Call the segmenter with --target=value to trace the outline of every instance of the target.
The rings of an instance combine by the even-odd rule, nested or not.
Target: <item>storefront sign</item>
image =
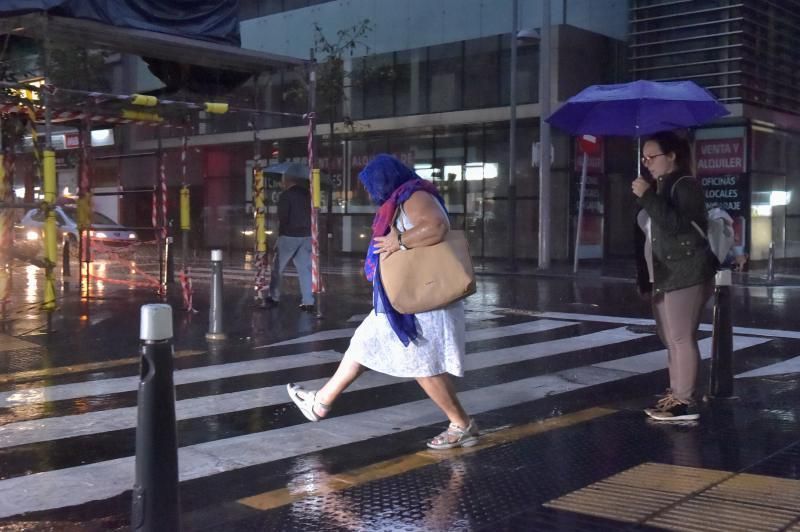
[[[743,137],[722,139],[707,139],[697,140],[695,144],[696,171],[705,193],[705,200],[707,207],[717,206],[726,210],[732,217],[749,216],[749,189],[746,175],[745,144]]]
[[[711,139],[697,140],[695,146],[697,176],[718,175],[744,173],[746,169],[744,142],[742,138],[733,138],[731,139]]]
[[[746,225],[750,215],[750,202],[749,181],[746,173],[745,140],[741,137],[722,139],[707,139],[697,140],[695,144],[696,172],[704,191],[706,208],[719,207],[725,210],[734,220],[735,246],[745,246]]]

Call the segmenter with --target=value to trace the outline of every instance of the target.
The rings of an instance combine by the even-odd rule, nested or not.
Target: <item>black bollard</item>
[[[732,365],[733,349],[732,307],[731,288],[731,270],[721,270],[716,277],[715,296],[713,316],[713,328],[710,377],[709,382],[709,396],[713,398],[730,398],[733,394],[733,369]]]
[[[222,256],[222,250],[212,250],[211,255],[211,287],[209,317],[209,330],[206,335],[207,340],[214,341],[225,340],[226,338],[223,327],[223,279]]]
[[[180,530],[178,483],[178,462],[175,408],[175,393],[173,381],[172,310],[168,304],[149,304],[141,307],[140,337],[141,341],[140,382],[138,392],[138,419],[136,433],[136,477],[133,493],[131,528],[136,531],[151,532],[172,532]]]

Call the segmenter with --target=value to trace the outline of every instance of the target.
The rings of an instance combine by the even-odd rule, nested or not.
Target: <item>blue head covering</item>
[[[416,173],[393,156],[386,154],[378,154],[359,174],[359,178],[374,203],[379,206],[383,205],[397,188],[408,181],[420,178]]]

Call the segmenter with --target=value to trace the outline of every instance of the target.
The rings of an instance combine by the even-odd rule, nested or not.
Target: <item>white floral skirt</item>
[[[465,352],[465,315],[463,301],[458,301],[442,309],[416,314],[418,338],[406,347],[398,338],[388,321],[385,314],[372,311],[356,329],[344,357],[352,359],[373,370],[393,376],[409,378],[433,376],[448,372],[455,376],[463,376],[463,363]]]

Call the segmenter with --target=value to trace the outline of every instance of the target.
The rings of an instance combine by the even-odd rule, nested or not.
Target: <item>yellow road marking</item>
[[[76,365],[35,370],[22,371],[4,375],[0,375],[0,385],[11,382],[24,381],[41,378],[106,369],[139,363],[141,357],[130,357],[122,359],[99,362],[94,362]],[[181,358],[205,353],[208,351],[198,350],[180,350],[175,352],[174,358]]]
[[[441,451],[426,450],[380,462],[335,475],[329,475],[319,471],[319,478],[315,478],[313,482],[302,482],[300,486],[283,488],[240,499],[239,503],[258,510],[269,510],[295,502],[304,498],[322,495],[342,490],[371,481],[393,476],[439,462],[474,453],[478,451],[541,433],[574,425],[617,412],[611,409],[598,407],[584,410],[570,414],[487,433],[482,435],[478,444],[472,447]]]

